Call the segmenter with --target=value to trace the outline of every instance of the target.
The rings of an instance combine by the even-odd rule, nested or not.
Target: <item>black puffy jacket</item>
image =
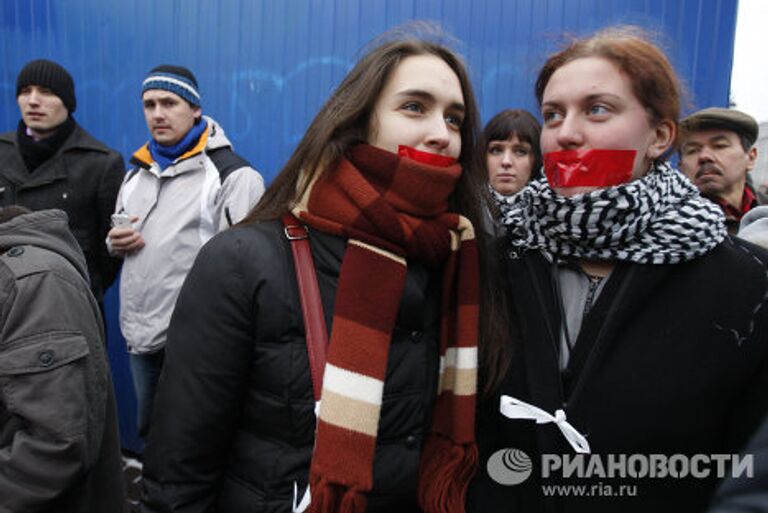
[[[201,251],[183,287],[170,326],[164,371],[161,377],[148,446],[145,452],[143,511],[224,512],[291,512],[294,482],[298,484],[299,498],[306,487],[314,437],[314,402],[301,311],[290,248],[281,223],[274,221],[234,228],[214,237]],[[437,384],[440,273],[409,264],[406,285],[390,349],[374,467],[374,489],[369,493],[368,511],[399,512],[417,511],[415,497],[420,446],[431,420],[431,408]],[[311,230],[310,238],[327,324],[330,331],[338,274],[347,241]]]
[[[92,292],[98,301],[102,300],[104,292],[115,279],[121,260],[109,256],[105,243],[106,235],[110,228],[110,219],[124,175],[125,168],[121,155],[92,137],[78,124],[74,130],[55,154],[31,173],[27,169],[18,148],[16,131],[0,134],[0,206],[19,204],[32,210],[59,209],[67,213],[70,227],[86,258]]]

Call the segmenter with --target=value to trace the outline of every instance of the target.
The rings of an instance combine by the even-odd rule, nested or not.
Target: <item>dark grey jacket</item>
[[[98,307],[88,287],[85,259],[67,225],[66,215],[57,209],[22,215],[0,225],[0,408],[0,513],[54,512],[59,513],[122,512],[123,492],[116,413],[110,374],[104,348],[102,323]]]
[[[110,219],[125,171],[123,160],[120,154],[108,148],[77,125],[74,130],[54,156],[30,173],[26,168],[17,145],[15,131],[0,134],[0,206],[18,204],[33,210],[60,209],[66,212],[69,218],[69,226],[85,256],[90,280],[91,289],[97,301],[101,301],[104,292],[114,280],[120,265],[120,260],[109,255],[105,246],[106,235],[110,228]]]

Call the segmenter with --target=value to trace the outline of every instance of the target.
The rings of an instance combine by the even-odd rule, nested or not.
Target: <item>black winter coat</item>
[[[145,512],[176,511],[188,513],[249,511],[254,513],[291,511],[294,482],[298,484],[299,499],[306,488],[314,438],[314,401],[300,304],[290,248],[281,223],[273,221],[231,229],[213,238],[201,251],[183,286],[169,329],[165,365],[159,386],[144,465]],[[431,409],[437,384],[440,275],[417,265],[409,265],[406,285],[390,349],[374,466],[374,489],[369,494],[368,511],[407,513],[416,510],[415,495],[420,445],[431,423]],[[327,323],[330,331],[339,269],[347,241],[310,230],[311,245]]]
[[[109,256],[105,243],[106,235],[110,228],[110,217],[114,210],[116,198],[124,176],[125,168],[121,155],[95,139],[78,124],[55,155],[32,172],[27,170],[17,145],[16,131],[0,134],[0,206],[19,204],[32,210],[59,209],[65,211],[69,218],[69,225],[86,258],[89,274],[91,289],[97,301],[101,302],[105,291],[115,279],[121,260]]]
[[[601,479],[597,472],[591,480],[569,479],[541,478],[541,455],[575,455],[555,424],[536,425],[533,421],[508,419],[499,414],[499,395],[508,394],[552,413],[563,408],[570,423],[588,439],[593,454],[615,455],[737,454],[768,411],[768,252],[742,240],[729,237],[704,257],[676,265],[645,265],[618,263],[584,321],[566,370],[559,372],[558,360],[560,321],[551,279],[552,264],[536,251],[509,262],[508,273],[516,317],[520,320],[522,335],[507,376],[497,395],[481,403],[478,422],[481,470],[494,452],[507,447],[523,450],[533,462],[533,473],[523,484],[506,486],[498,484],[482,469],[469,489],[469,512],[703,512],[716,485],[714,469],[708,478]],[[541,485],[586,484],[591,500],[570,496],[546,497]],[[637,486],[620,492],[620,485]],[[602,485],[613,487],[611,497]]]

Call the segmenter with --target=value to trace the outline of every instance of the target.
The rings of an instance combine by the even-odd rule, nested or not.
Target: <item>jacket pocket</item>
[[[23,419],[30,429],[63,435],[82,432],[88,421],[88,403],[90,394],[86,386],[86,357],[89,353],[89,346],[84,336],[78,332],[55,332],[36,335],[14,341],[11,345],[0,350],[0,382],[9,412]]]

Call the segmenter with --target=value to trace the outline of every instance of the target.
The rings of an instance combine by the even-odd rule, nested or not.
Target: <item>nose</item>
[[[581,123],[576,116],[566,115],[560,124],[556,129],[557,133],[556,140],[561,149],[579,149],[584,143],[584,136]]]
[[[436,116],[430,121],[425,138],[425,145],[431,149],[439,151],[446,149],[450,143],[450,133],[445,120],[440,116]]]
[[[150,112],[152,119],[157,120],[161,120],[163,117],[163,110],[161,106],[159,105],[155,105],[151,108]]]
[[[33,88],[32,87],[27,96],[27,102],[32,105],[36,105],[39,104],[39,100],[40,100],[39,94],[36,89]]]
[[[699,164],[710,162],[714,162],[714,157],[712,152],[710,148],[705,146],[701,148],[698,154],[698,160]]]
[[[501,164],[503,168],[511,168],[512,166],[512,151],[508,149],[505,149],[503,153]]]

